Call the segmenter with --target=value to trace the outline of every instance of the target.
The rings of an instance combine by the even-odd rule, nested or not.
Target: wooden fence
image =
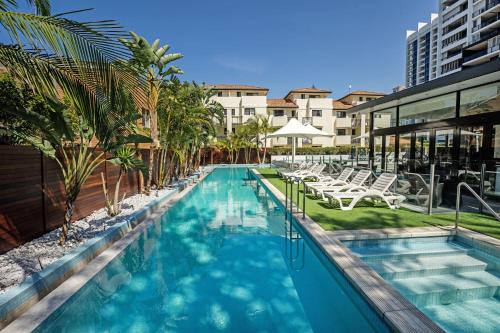
[[[65,203],[63,182],[60,170],[56,162],[44,156],[38,151],[26,146],[18,146],[0,145],[0,253],[3,253],[19,245],[29,241],[61,226],[64,217]],[[97,168],[84,185],[76,202],[73,220],[81,219],[96,210],[104,207],[104,197],[100,172],[105,174],[109,192],[113,195],[119,172],[119,168],[108,163],[103,163]],[[120,200],[124,192],[127,197],[139,193],[138,172],[132,172],[123,177],[120,188]],[[229,163],[228,153],[217,150],[212,153],[208,149],[205,153],[204,164],[210,164]],[[143,159],[147,164],[149,153],[148,149],[142,149]],[[256,151],[252,150],[250,163],[257,162]],[[243,150],[239,155],[238,163],[245,163]]]
[[[28,147],[0,145],[0,253],[3,253],[21,244],[59,227],[62,223],[65,205],[63,181],[58,165],[54,161],[43,156],[40,152]],[[109,192],[113,191],[119,174],[119,168],[108,163],[103,163],[89,178],[83,187],[76,202],[75,212],[73,216],[74,220],[80,219],[105,206],[100,172],[105,174]],[[138,175],[135,171],[123,177],[120,188],[120,199],[124,192],[128,196],[138,193]],[[143,150],[143,154],[147,155],[147,151]]]

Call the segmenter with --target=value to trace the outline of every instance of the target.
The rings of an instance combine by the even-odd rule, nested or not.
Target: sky
[[[151,41],[159,37],[162,44],[169,44],[172,52],[181,52],[185,57],[176,64],[184,71],[183,80],[211,83],[242,84],[262,86],[270,89],[269,96],[279,98],[294,88],[314,86],[332,91],[336,99],[349,92],[349,85],[355,90],[367,90],[390,92],[393,87],[404,83],[406,30],[415,30],[418,21],[429,22],[431,12],[436,12],[438,0],[323,0],[319,1],[273,0],[175,0],[82,0],[76,1],[52,0],[53,13],[57,13],[86,8],[94,8],[89,12],[69,16],[76,20],[116,19],[127,31],[134,31]]]

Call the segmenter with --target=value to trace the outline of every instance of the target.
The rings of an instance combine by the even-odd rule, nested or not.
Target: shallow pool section
[[[349,241],[343,242],[366,263],[377,272],[424,313],[448,332],[498,332],[500,325],[500,250],[495,248],[474,243],[460,237],[451,236],[447,237],[436,237]]]
[[[38,332],[293,332],[386,332],[387,328],[375,313],[354,290],[343,276],[326,258],[316,245],[299,230],[293,229],[290,237],[282,208],[244,168],[218,168],[163,215],[162,219],[152,226],[66,303],[55,312],[38,328]]]

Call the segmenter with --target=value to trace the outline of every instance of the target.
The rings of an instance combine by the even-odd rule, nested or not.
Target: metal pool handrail
[[[479,202],[499,221],[500,221],[500,215],[496,213],[486,201],[479,196],[467,183],[463,182],[462,182],[457,185],[456,213],[455,226],[455,230],[456,228],[457,230],[460,217],[460,208],[461,188],[462,186],[468,189]]]

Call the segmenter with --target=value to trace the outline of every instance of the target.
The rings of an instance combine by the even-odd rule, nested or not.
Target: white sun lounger
[[[332,193],[337,193],[349,190],[355,188],[364,187],[365,182],[368,180],[372,173],[368,170],[360,170],[351,181],[345,184],[320,186],[312,188],[314,195],[317,197],[322,196],[323,200],[328,201],[325,196],[325,193],[334,194]]]
[[[307,172],[313,171],[318,167],[318,163],[311,163],[313,164],[308,164],[305,168],[293,171],[286,172],[282,172],[281,175],[284,178],[291,177]]]
[[[353,174],[354,170],[353,168],[345,168],[337,178],[330,177],[330,179],[325,179],[324,181],[312,182],[306,182],[306,189],[310,189],[314,191],[315,188],[323,187],[328,186],[343,185],[347,184],[348,181],[352,174]]]
[[[397,179],[397,175],[388,173],[384,173],[367,189],[364,187],[355,187],[344,192],[328,194],[324,194],[332,205],[335,200],[338,203],[341,210],[352,210],[359,201],[366,199],[381,199],[388,205],[390,209],[395,209],[399,207],[399,203],[407,199],[403,196],[394,194],[388,190]],[[342,201],[344,199],[350,199],[352,200],[346,208]]]
[[[289,178],[300,177],[300,176],[308,174],[309,175],[314,174],[312,175],[319,174],[321,173],[320,168],[324,168],[322,164],[315,163],[311,168],[303,170],[299,170],[295,172],[288,173],[284,173],[283,176],[283,178]]]
[[[320,164],[319,166],[312,171],[306,172],[304,172],[290,178],[292,178],[296,181],[301,180],[308,178],[315,178],[320,177],[322,172],[323,172],[326,167],[326,165],[324,164]]]

